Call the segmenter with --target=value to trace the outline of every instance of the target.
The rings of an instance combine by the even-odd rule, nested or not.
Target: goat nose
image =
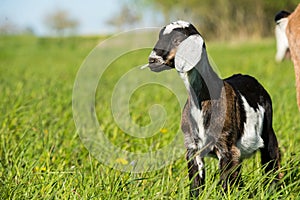
[[[150,58],[148,60],[150,64],[153,63],[157,62],[157,59],[152,57],[148,57]]]

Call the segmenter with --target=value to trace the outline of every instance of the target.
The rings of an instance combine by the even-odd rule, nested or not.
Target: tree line
[[[300,0],[128,0],[123,2],[118,13],[112,13],[111,18],[106,21],[108,25],[115,27],[117,31],[121,31],[127,28],[137,24],[142,20],[145,11],[150,12],[157,20],[157,15],[163,19],[163,24],[167,24],[173,21],[180,19],[192,22],[204,35],[205,32],[205,38],[212,39],[217,38],[222,40],[253,38],[273,36],[275,27],[274,16],[281,10],[286,10],[292,12],[296,7]],[[45,26],[54,34],[58,36],[63,36],[76,33],[76,31],[80,25],[79,21],[71,16],[67,10],[57,9],[45,15],[44,22]],[[34,33],[34,30],[29,27],[23,30],[8,22],[0,24],[0,34]]]
[[[144,7],[148,7],[153,10],[153,13],[161,13],[164,17],[165,24],[178,19],[182,19],[192,21],[206,36],[220,39],[224,39],[258,37],[264,37],[273,35],[274,31],[274,16],[281,10],[293,11],[299,2],[298,0],[162,0],[141,0],[143,1],[132,0],[138,2]]]

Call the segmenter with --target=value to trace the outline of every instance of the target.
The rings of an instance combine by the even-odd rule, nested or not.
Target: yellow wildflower
[[[167,133],[168,131],[169,130],[165,128],[161,128],[163,129],[160,129],[160,132],[163,134]]]
[[[125,159],[123,158],[118,158],[117,157],[116,162],[123,165],[127,165],[128,163],[129,162]]]
[[[36,166],[33,170],[33,172],[37,173],[38,172],[46,172],[46,167],[42,166],[44,167],[40,167]]]
[[[41,167],[40,170],[42,172],[46,172],[46,167]]]

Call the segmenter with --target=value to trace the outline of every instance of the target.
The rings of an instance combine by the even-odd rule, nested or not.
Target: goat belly
[[[245,97],[241,95],[241,96],[243,103],[246,116],[246,120],[244,123],[244,131],[241,138],[239,139],[237,143],[237,147],[239,148],[241,153],[241,157],[244,158],[251,156],[254,152],[260,148],[264,147],[264,143],[262,138],[261,137],[263,128],[263,124],[265,111],[263,107],[259,105],[258,104],[258,109],[255,109],[250,106]]]

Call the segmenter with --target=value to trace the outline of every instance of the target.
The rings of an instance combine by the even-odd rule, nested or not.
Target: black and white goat
[[[186,160],[187,158],[189,176],[191,183],[190,192],[192,196],[198,196],[201,187],[204,183],[205,175],[203,157],[210,155],[216,156],[219,160],[222,185],[225,190],[229,184],[232,184],[239,179],[239,174],[242,160],[250,156],[258,149],[261,151],[261,163],[266,165],[266,172],[270,171],[275,172],[280,168],[280,154],[276,137],[272,127],[272,103],[269,95],[259,82],[251,76],[238,74],[223,80],[219,78],[210,65],[207,55],[204,41],[200,34],[192,24],[182,21],[178,21],[170,24],[163,28],[159,34],[159,39],[149,57],[149,68],[153,71],[157,72],[169,69],[175,68],[178,72],[184,83],[188,91],[189,96],[183,111],[181,126],[185,139],[185,145],[187,149]],[[276,179],[281,179],[279,173]]]

